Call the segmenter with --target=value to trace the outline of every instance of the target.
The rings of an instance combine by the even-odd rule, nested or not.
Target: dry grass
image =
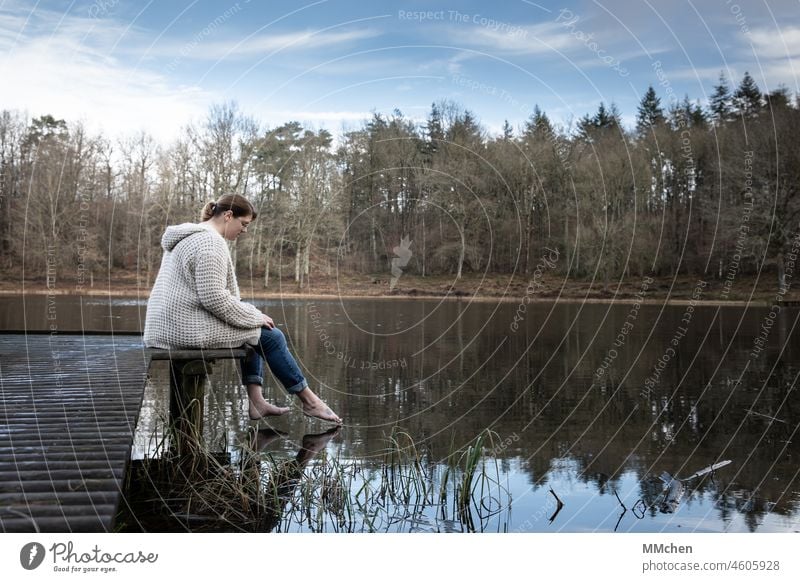
[[[173,455],[165,438],[154,457],[132,466],[129,477],[131,514],[124,521],[146,531],[224,531],[383,532],[424,530],[429,531],[504,531],[504,515],[511,507],[510,495],[502,483],[497,463],[484,453],[491,450],[492,433],[484,431],[464,449],[452,451],[445,462],[436,462],[416,444],[410,434],[396,431],[387,437],[382,460],[374,462],[345,458],[324,446],[319,452],[301,449],[293,460],[255,451],[246,443],[238,450],[238,462],[230,463],[231,453],[213,453],[203,444],[194,447],[191,454]]]

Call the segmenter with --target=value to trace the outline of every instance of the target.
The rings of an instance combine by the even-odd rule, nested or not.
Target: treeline
[[[800,231],[800,99],[783,89],[763,94],[748,73],[733,90],[722,76],[706,107],[668,92],[664,104],[651,86],[640,101],[635,128],[624,128],[615,105],[604,105],[568,126],[556,126],[538,107],[521,128],[505,125],[500,135],[488,135],[473,113],[448,100],[434,103],[425,123],[417,123],[397,111],[390,115],[375,114],[368,123],[335,139],[327,130],[308,130],[295,121],[267,130],[232,103],[212,107],[204,121],[188,126],[170,146],[161,146],[144,132],[115,142],[48,115],[29,120],[16,111],[0,113],[0,269],[8,275],[77,277],[86,284],[116,268],[138,272],[141,284],[150,286],[160,263],[160,237],[167,224],[197,220],[201,204],[226,192],[244,193],[259,207],[259,219],[234,249],[240,273],[269,285],[278,277],[291,278],[302,286],[320,274],[373,273],[388,277],[393,270],[422,275],[485,273],[530,275],[545,252],[559,251],[559,273],[610,283],[623,276],[688,274],[723,280],[768,271],[783,279],[793,239]]]

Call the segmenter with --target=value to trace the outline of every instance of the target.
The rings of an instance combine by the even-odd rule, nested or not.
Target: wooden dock
[[[0,532],[93,532],[112,531],[114,517],[121,501],[125,472],[130,455],[136,423],[143,399],[146,375],[150,360],[139,335],[0,334]]]
[[[124,500],[125,475],[129,461],[138,417],[141,409],[148,370],[152,360],[170,360],[175,367],[172,376],[175,389],[183,383],[179,370],[192,361],[243,357],[246,352],[241,349],[195,350],[161,350],[144,348],[140,334],[39,333],[0,333],[0,532],[108,532],[114,530],[114,520]]]

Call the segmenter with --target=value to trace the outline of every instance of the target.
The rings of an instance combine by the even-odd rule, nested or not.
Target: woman
[[[256,347],[242,362],[242,377],[247,387],[249,402],[249,417],[253,420],[286,414],[290,409],[269,404],[263,397],[263,357],[286,390],[301,400],[303,413],[310,417],[341,424],[341,419],[318,397],[313,393],[288,349],[284,335],[275,325],[272,319],[250,304],[242,302],[229,250],[225,241],[235,241],[258,215],[251,203],[240,195],[227,194],[203,207],[201,223],[187,223],[168,227],[162,238],[164,254],[159,272],[148,302],[144,333],[144,344],[148,347],[168,349],[239,347],[246,343]]]

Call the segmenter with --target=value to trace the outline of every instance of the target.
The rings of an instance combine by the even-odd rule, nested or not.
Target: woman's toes
[[[342,424],[342,419],[335,414],[328,406],[322,403],[311,406],[303,406],[303,413],[307,416],[318,419],[339,424]]]

